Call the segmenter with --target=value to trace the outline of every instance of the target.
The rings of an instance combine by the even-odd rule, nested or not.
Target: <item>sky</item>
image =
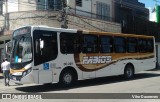
[[[155,6],[156,2],[153,0],[137,0],[140,2],[144,3],[146,5],[144,6],[148,8],[149,7],[153,8]],[[157,0],[157,1],[158,1],[159,0]],[[158,3],[159,5],[159,2]]]
[[[154,13],[156,12],[152,13],[153,8],[155,7],[156,3],[154,0],[137,0],[140,2],[144,3],[146,8],[148,8],[150,11],[150,21],[156,21],[156,13]],[[159,3],[160,0],[156,0],[158,1],[157,4],[160,5],[160,1]]]

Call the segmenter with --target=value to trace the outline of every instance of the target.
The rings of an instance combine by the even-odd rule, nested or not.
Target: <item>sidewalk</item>
[[[0,79],[4,78],[3,77],[3,74],[1,72],[0,74]]]

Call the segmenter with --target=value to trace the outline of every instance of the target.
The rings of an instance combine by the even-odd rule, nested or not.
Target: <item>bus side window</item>
[[[62,32],[60,35],[60,45],[61,53],[66,54],[79,53],[80,51],[80,42],[79,35],[76,33],[70,33]]]
[[[44,36],[46,35],[43,36],[44,42],[44,48],[42,48],[42,56],[44,57],[45,61],[50,61],[56,58],[58,53],[57,42],[57,40],[55,39],[57,39],[55,35],[48,37],[50,36]]]
[[[94,35],[82,35],[82,53],[97,53],[99,51],[98,46],[98,37]]]
[[[125,53],[126,51],[126,42],[125,38],[121,37],[114,37],[114,49],[116,53]]]
[[[49,31],[37,30],[33,32],[34,44],[35,47],[34,48],[35,53],[34,57],[35,65],[38,65],[52,60],[56,59],[56,58],[58,54],[57,36],[57,32],[51,31]]]
[[[153,52],[154,50],[154,46],[153,39],[148,39],[147,42],[147,46],[148,52]]]
[[[102,36],[98,37],[100,38],[100,50],[101,48],[100,52],[103,53],[112,53],[113,51],[113,38],[110,36]]]
[[[129,53],[136,53],[137,51],[137,39],[135,38],[127,38],[127,49]]]
[[[138,44],[139,52],[143,53],[147,52],[147,40],[145,39],[139,39]]]

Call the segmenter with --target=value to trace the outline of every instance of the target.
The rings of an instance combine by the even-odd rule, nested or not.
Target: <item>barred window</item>
[[[76,0],[76,6],[78,6],[82,7],[82,0]]]
[[[110,9],[110,5],[102,2],[97,1],[96,3],[97,5],[96,9],[97,11],[97,18],[100,19],[106,20],[110,20],[110,11],[111,13]]]

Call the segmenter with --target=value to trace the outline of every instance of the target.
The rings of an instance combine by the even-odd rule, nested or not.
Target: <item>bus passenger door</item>
[[[33,32],[34,46],[34,64],[39,71],[38,76],[38,81],[39,79],[38,83],[41,84],[48,83],[52,83],[53,81],[53,68],[51,68],[50,63],[52,63],[57,57],[58,53],[57,36],[57,32],[52,31],[36,30]]]
[[[40,68],[39,73],[39,84],[50,83],[52,83],[53,79],[52,71],[52,67],[51,69],[49,63],[43,63]]]

